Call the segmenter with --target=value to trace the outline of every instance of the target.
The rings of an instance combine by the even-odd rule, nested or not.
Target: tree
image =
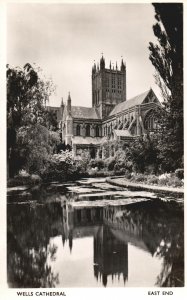
[[[150,59],[156,70],[155,78],[157,83],[160,88],[164,100],[163,104],[165,109],[160,119],[161,134],[159,137],[161,146],[160,150],[165,155],[171,158],[170,166],[176,168],[182,166],[183,148],[183,17],[183,8],[182,4],[172,3],[153,3],[156,12],[155,17],[157,22],[153,27],[153,31],[159,43],[153,44],[151,41],[149,45],[150,55]]]
[[[131,142],[130,147],[131,158],[133,162],[133,166],[135,171],[141,172],[143,173],[148,170],[152,172],[157,173],[158,172],[159,164],[158,155],[157,140],[155,137],[155,135],[151,135],[151,137],[148,133],[146,136],[142,136],[136,139]]]
[[[18,138],[18,132],[22,127],[22,132],[26,127],[28,132],[33,126],[40,126],[39,129],[42,126],[47,126],[51,118],[48,118],[48,114],[45,108],[50,95],[54,92],[54,86],[51,80],[47,80],[44,78],[42,78],[41,69],[34,67],[28,63],[22,68],[13,68],[7,65],[7,148],[8,168],[8,172],[10,177],[14,176],[21,167],[24,162],[24,156],[20,154],[20,145],[17,144]]]
[[[56,146],[60,141],[60,137],[58,133],[51,131],[49,131],[46,127],[39,124],[34,124],[36,125],[23,126],[18,129],[17,134],[17,147],[20,159],[18,168],[19,167],[23,166],[25,170],[29,173],[37,173],[41,174],[41,173],[46,167],[46,163],[48,159],[49,155],[53,154],[56,150]]]

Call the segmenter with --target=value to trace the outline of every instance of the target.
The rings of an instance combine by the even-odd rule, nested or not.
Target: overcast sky
[[[154,15],[154,10],[151,4],[22,4],[9,4],[7,12],[7,62],[14,66],[22,66],[26,63],[35,63],[43,69],[44,74],[48,77],[52,77],[53,81],[57,86],[57,91],[50,101],[50,105],[59,106],[61,101],[62,96],[66,102],[69,90],[70,91],[73,105],[91,106],[91,71],[94,60],[98,63],[102,52],[104,53],[105,61],[108,68],[110,60],[119,66],[121,61],[121,55],[126,62],[127,70],[127,99],[145,91],[151,87],[159,97],[159,90],[155,84],[153,75],[155,71],[149,59],[149,52],[148,47],[149,41],[155,41],[152,26],[155,22]]]

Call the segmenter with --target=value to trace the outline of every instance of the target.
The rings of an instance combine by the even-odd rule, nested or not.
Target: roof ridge
[[[96,109],[93,107],[81,106],[74,106],[76,105],[72,106],[73,107],[77,108],[78,107],[85,108],[89,108]]]
[[[122,103],[127,102],[133,99],[141,96],[145,94],[148,94],[149,93],[151,89],[148,90],[137,95],[132,97],[131,98],[117,104],[116,106]]]
[[[131,98],[122,102],[118,103],[113,109],[110,113],[109,116],[111,116],[116,113],[116,110],[125,104],[128,105],[129,105],[129,102],[133,102],[133,100],[137,99],[137,101],[140,97],[144,96],[144,97],[143,101],[145,98],[152,89],[150,87],[150,89],[146,91]],[[128,108],[121,109],[123,110],[131,107],[126,107]],[[135,104],[132,106],[136,105],[138,104]]]

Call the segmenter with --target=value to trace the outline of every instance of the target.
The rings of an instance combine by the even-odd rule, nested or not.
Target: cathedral
[[[132,139],[137,136],[157,130],[157,124],[155,116],[155,110],[162,106],[151,88],[143,93],[136,96],[130,99],[126,100],[126,66],[122,59],[120,68],[118,68],[117,63],[114,69],[110,63],[109,68],[106,68],[104,56],[102,56],[98,65],[94,64],[92,68],[92,107],[74,106],[71,105],[71,97],[69,93],[66,105],[62,100],[60,107],[48,107],[48,109],[52,110],[56,116],[61,132],[62,141],[71,146],[75,156],[80,156],[83,150],[88,150],[93,158],[98,155],[98,151],[103,143],[108,140],[123,140],[127,141]]]

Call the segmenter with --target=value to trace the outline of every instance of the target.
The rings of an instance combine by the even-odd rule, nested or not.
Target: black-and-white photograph
[[[29,3],[13,2],[7,4],[6,96],[7,108],[7,211],[6,219],[7,243],[7,285],[9,289],[58,288],[130,288],[169,288],[164,292],[170,294],[170,288],[184,287],[184,185],[183,44],[183,3],[65,3]]]

